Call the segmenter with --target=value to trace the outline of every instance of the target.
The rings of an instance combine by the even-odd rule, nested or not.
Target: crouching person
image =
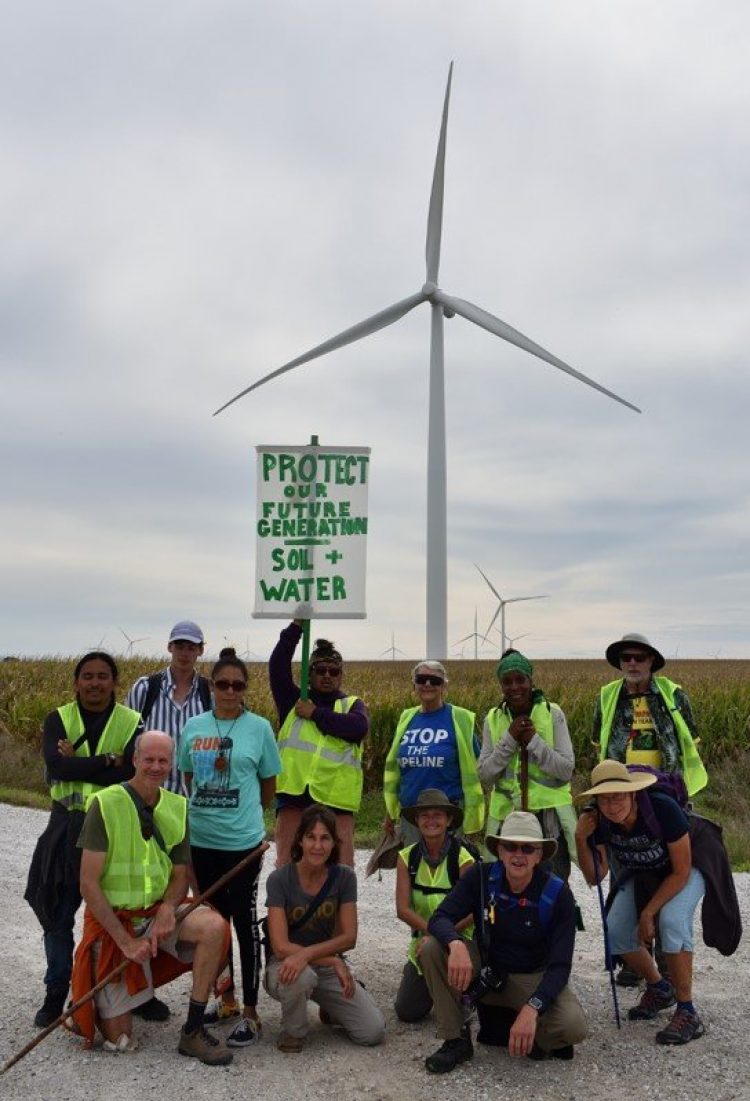
[[[482,1027],[496,1008],[507,1018],[506,1037],[494,1036],[490,1042],[507,1044],[510,1056],[573,1058],[573,1046],[585,1038],[587,1030],[583,1009],[568,985],[575,939],[575,906],[571,891],[563,881],[538,866],[555,855],[556,841],[544,837],[534,814],[513,811],[503,822],[499,836],[487,834],[487,848],[497,857],[493,863],[475,865],[462,877],[431,918],[419,960],[433,1003],[442,1047],[426,1059],[426,1069],[433,1073],[447,1073],[474,1055],[468,1019],[474,1003],[487,1010]],[[481,957],[476,942],[467,943],[456,927],[473,913],[477,934],[485,942]]]
[[[192,968],[193,980],[188,1016],[179,1038],[178,1052],[212,1065],[227,1065],[233,1054],[203,1027],[203,1015],[211,987],[227,956],[228,925],[217,911],[202,906],[183,917],[188,884],[189,846],[186,798],[161,788],[172,767],[173,740],[167,734],[151,731],[137,737],[133,759],[135,774],[132,780],[94,794],[77,843],[81,850],[81,892],[86,903],[83,938],[76,952],[73,974],[73,997],[78,999],[125,959],[131,962],[124,972],[95,995],[95,1007],[89,1003],[75,1014],[76,1027],[91,1043],[96,1022],[104,1037],[104,1050],[114,1053],[128,1053],[138,1047],[132,1033],[132,1011],[152,998],[154,986]]]
[[[357,936],[356,875],[350,867],[339,863],[340,841],[337,831],[337,816],[328,808],[314,804],[304,810],[290,848],[291,861],[273,872],[267,882],[268,933],[273,954],[267,965],[263,982],[270,996],[281,1003],[282,1019],[277,1048],[284,1053],[300,1053],[309,1029],[307,999],[317,1004],[322,1022],[342,1027],[351,1041],[367,1046],[382,1043],[385,1029],[384,1017],[366,990],[355,979],[342,953],[355,947]]]

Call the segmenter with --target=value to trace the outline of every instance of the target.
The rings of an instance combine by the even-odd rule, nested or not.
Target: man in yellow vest
[[[131,781],[94,794],[77,844],[82,849],[81,891],[86,904],[83,939],[76,952],[73,976],[73,995],[77,998],[126,958],[133,965],[95,997],[97,1023],[104,1037],[104,1050],[115,1054],[126,1053],[138,1047],[132,1033],[132,1011],[153,996],[153,982],[169,973],[164,955],[174,958],[171,976],[192,965],[193,983],[187,1019],[180,1036],[178,1051],[210,1065],[226,1065],[232,1061],[232,1053],[202,1026],[205,1008],[213,984],[225,960],[228,946],[228,925],[219,913],[203,906],[180,918],[188,886],[189,845],[186,798],[161,788],[172,767],[173,741],[166,733],[150,731],[138,736],[133,759],[135,774]],[[93,1022],[84,1009],[75,1017],[78,1028],[90,1041],[93,1037]]]

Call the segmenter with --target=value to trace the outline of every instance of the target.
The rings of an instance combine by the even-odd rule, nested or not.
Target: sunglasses
[[[335,665],[330,665],[322,663],[315,663],[310,666],[311,671],[317,675],[322,676],[328,676],[332,678],[340,676],[342,671],[341,666]]]
[[[507,841],[499,842],[499,847],[505,851],[511,853],[518,851],[525,855],[531,855],[542,850],[539,846],[531,844],[524,844]]]
[[[620,663],[634,662],[641,663],[649,659],[649,655],[642,653],[627,653],[623,652],[620,656]]]
[[[417,674],[414,678],[414,683],[417,685],[429,685],[435,687],[441,686],[444,682],[440,676],[428,674]]]
[[[215,688],[222,692],[231,691],[238,693],[243,693],[246,691],[247,685],[245,681],[240,680],[232,681],[225,679],[218,679],[213,682]]]

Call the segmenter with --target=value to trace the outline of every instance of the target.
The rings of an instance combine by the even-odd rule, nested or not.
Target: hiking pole
[[[521,802],[521,809],[526,812],[528,811],[528,750],[525,745],[521,747],[520,772]]]
[[[40,1032],[22,1049],[8,1060],[0,1070],[2,1075],[17,1063],[106,986],[124,971],[132,961],[125,959],[82,997],[72,1004],[54,1021]],[[253,861],[259,859],[269,847],[269,842],[262,842],[242,859],[237,865],[230,869],[205,891],[190,902],[180,917],[181,922],[190,913],[207,900]]]
[[[592,854],[596,884],[601,914],[604,943],[605,959],[605,966],[609,973],[616,1022],[619,1030],[621,1026],[621,1022],[613,962],[610,947],[607,915],[599,870],[599,855],[592,836],[589,836],[588,841]]]

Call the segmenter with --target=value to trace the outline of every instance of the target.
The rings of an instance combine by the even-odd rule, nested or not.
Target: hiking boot
[[[544,1061],[550,1059],[557,1059],[565,1061],[571,1061],[574,1057],[574,1049],[573,1045],[565,1045],[554,1049],[546,1050],[541,1048],[535,1041],[530,1052],[528,1054],[528,1058],[533,1061]]]
[[[684,1009],[678,1008],[666,1028],[658,1032],[655,1037],[656,1043],[664,1045],[681,1045],[703,1036],[705,1029],[703,1024],[697,1013]]]
[[[642,981],[641,977],[639,976],[624,963],[620,968],[615,980],[617,985],[624,988],[634,988],[639,987]]]
[[[675,1004],[676,1000],[674,987],[670,984],[667,991],[660,990],[657,986],[648,985],[637,1004],[628,1011],[628,1020],[653,1020],[659,1012],[670,1007]]]
[[[193,1033],[188,1034],[183,1027],[180,1034],[178,1049],[180,1054],[199,1059],[203,1064],[222,1066],[231,1063],[234,1055],[214,1036],[202,1027]]]
[[[168,1006],[163,1002],[155,997],[140,1005],[132,1009],[132,1014],[148,1022],[165,1022],[170,1016],[170,1011]]]
[[[277,1048],[280,1052],[287,1053],[300,1053],[304,1045],[304,1038],[291,1035],[283,1032],[277,1040]]]
[[[438,1050],[426,1058],[425,1065],[428,1072],[438,1074],[451,1072],[460,1064],[473,1058],[474,1051],[468,1026],[464,1026],[458,1038],[446,1040]]]
[[[205,1011],[203,1018],[203,1026],[209,1026],[220,1025],[233,1020],[238,1021],[240,1017],[240,1009],[237,1003],[229,1004],[218,998],[211,1007]]]
[[[34,1025],[39,1028],[44,1028],[53,1023],[63,1013],[68,992],[68,985],[63,986],[50,986],[46,988],[45,1000],[36,1013],[34,1019]]]
[[[259,1039],[261,1031],[260,1022],[244,1017],[232,1030],[225,1040],[227,1046],[233,1048],[241,1048],[246,1047],[255,1042]]]

